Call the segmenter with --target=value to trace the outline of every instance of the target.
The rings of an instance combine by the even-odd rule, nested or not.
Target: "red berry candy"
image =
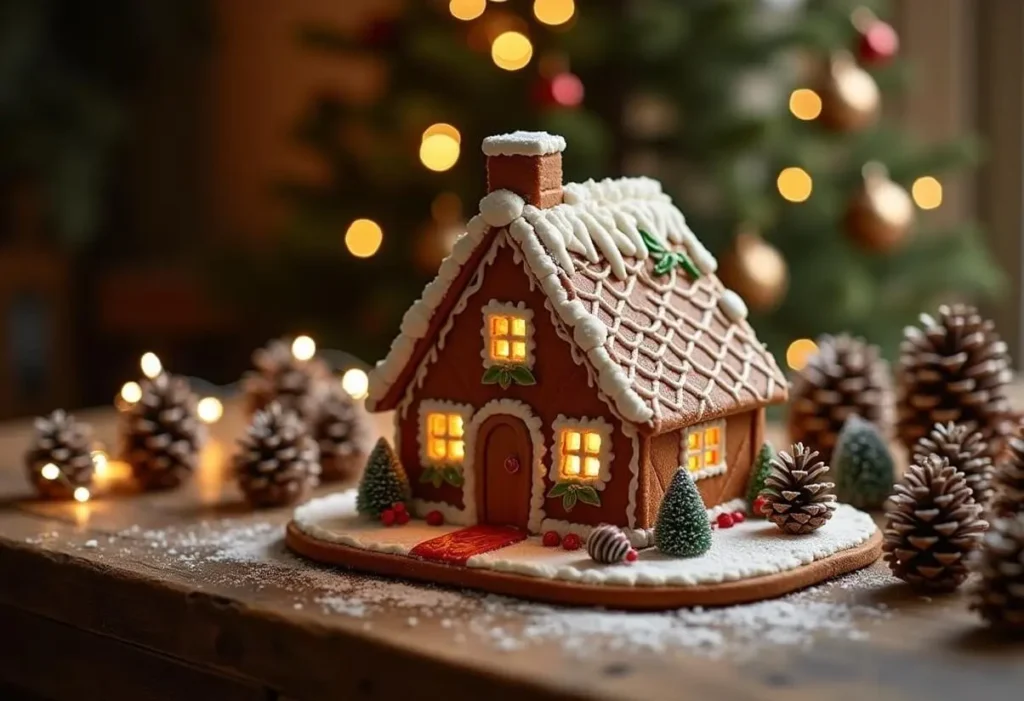
[[[543,534],[542,543],[544,547],[558,547],[561,543],[561,536],[555,531],[548,531]]]
[[[397,513],[402,513],[407,511],[405,504],[402,502],[395,502],[391,508]]]
[[[733,518],[731,514],[727,513],[720,513],[717,517],[717,525],[721,528],[731,528],[734,524]]]
[[[441,526],[444,522],[444,518],[442,513],[438,510],[434,510],[429,512],[426,516],[426,521],[428,525],[433,526]]]
[[[752,509],[753,514],[758,516],[762,516],[762,510],[767,500],[762,496],[758,496],[755,500],[753,504]]]
[[[734,524],[741,523],[745,521],[745,515],[743,511],[738,510],[732,513],[732,519]]]
[[[380,514],[380,519],[383,525],[390,527],[395,523],[396,517],[396,512],[392,509],[386,509]]]
[[[887,63],[895,57],[899,50],[899,36],[893,27],[884,21],[877,20],[863,29],[860,35],[858,49],[858,58],[862,64],[871,65],[879,65]]]
[[[410,519],[410,514],[406,511],[402,510],[395,513],[395,519],[398,525],[404,525],[408,523]]]
[[[635,562],[638,558],[638,552],[634,549],[630,549],[626,556],[626,562]]]
[[[569,533],[562,539],[562,546],[565,550],[572,551],[577,550],[581,547],[582,543],[580,536],[574,533]]]

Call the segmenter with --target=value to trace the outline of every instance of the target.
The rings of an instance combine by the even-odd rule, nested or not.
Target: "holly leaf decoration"
[[[444,469],[443,474],[444,481],[455,487],[461,487],[465,481],[462,472],[457,467],[449,466]]]
[[[502,367],[498,365],[493,365],[485,369],[481,380],[482,384],[488,385],[491,384],[497,384],[500,378]]]
[[[667,250],[658,239],[645,230],[639,229],[641,236],[655,264],[652,275],[659,276],[667,275],[675,267],[682,267],[689,276],[695,280],[701,278],[701,272],[685,252]]]
[[[516,384],[524,386],[536,385],[536,380],[530,369],[525,366],[519,365],[517,366],[513,366],[510,370],[511,375]]]
[[[579,501],[585,504],[596,506],[600,506],[601,502],[600,497],[597,491],[593,486],[587,485],[579,485],[576,491]]]
[[[564,494],[562,502],[564,510],[568,512],[574,508],[578,500],[578,491],[574,489],[571,489]]]
[[[569,491],[572,484],[568,482],[559,482],[552,487],[547,494],[547,498],[554,498],[565,495]]]
[[[639,232],[648,250],[652,254],[663,254],[667,252],[659,240],[645,230],[639,228]]]
[[[675,265],[675,261],[670,254],[661,258],[656,264],[653,270],[653,274],[656,276],[662,276],[668,274]]]
[[[513,379],[511,371],[508,367],[501,367],[499,370],[498,384],[503,390],[508,388],[512,383]]]

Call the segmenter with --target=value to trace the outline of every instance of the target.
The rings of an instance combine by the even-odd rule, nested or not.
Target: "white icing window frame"
[[[534,323],[534,314],[532,309],[527,306],[525,302],[503,302],[493,299],[482,307],[483,341],[481,352],[484,367],[488,368],[501,363],[491,358],[490,351],[492,336],[490,321],[490,316],[494,314],[512,315],[524,318],[527,326],[525,339],[526,347],[525,360],[514,364],[523,366],[532,370],[535,358]]]
[[[453,466],[463,470],[467,462],[472,460],[472,456],[468,454],[466,434],[474,411],[472,405],[444,400],[423,399],[418,404],[418,438],[419,454],[421,465],[439,467]],[[462,460],[456,461],[447,459],[440,461],[429,456],[427,443],[429,439],[427,422],[428,416],[433,413],[456,414],[462,417],[463,423],[463,433],[462,437],[464,453]]]
[[[602,418],[572,418],[559,414],[552,423],[552,460],[547,474],[553,483],[572,481],[591,486],[598,490],[603,490],[611,478],[611,464],[614,458],[612,447],[612,426]],[[588,477],[581,475],[577,477],[562,477],[561,472],[561,465],[563,458],[563,449],[562,434],[564,430],[594,431],[601,437],[601,445],[597,456],[600,463],[599,474],[595,477]]]
[[[720,451],[719,462],[710,466],[703,464],[706,447],[703,443],[703,437],[700,450],[701,458],[701,465],[699,469],[689,473],[695,481],[725,474],[728,468],[726,424],[724,418],[691,426],[681,431],[680,446],[680,467],[688,470],[689,456],[688,438],[692,432],[699,431],[702,435],[708,428],[718,428],[720,432]]]

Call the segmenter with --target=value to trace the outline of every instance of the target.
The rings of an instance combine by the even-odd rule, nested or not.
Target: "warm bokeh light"
[[[50,463],[46,463],[41,470],[41,476],[47,480],[54,480],[58,479],[61,473],[57,465]]]
[[[367,395],[368,389],[368,377],[365,371],[358,368],[351,368],[344,373],[341,380],[342,386],[345,392],[355,399],[362,399]]]
[[[486,0],[450,0],[449,5],[449,12],[457,19],[467,21],[475,19],[482,15],[486,8]]]
[[[812,191],[812,178],[804,169],[797,167],[787,167],[781,171],[777,179],[778,190],[782,197],[788,201],[798,203],[807,200]]]
[[[942,204],[943,198],[943,188],[941,183],[935,178],[931,176],[924,176],[915,180],[912,186],[912,196],[916,205],[922,209],[927,210],[938,208]]]
[[[163,368],[162,363],[156,354],[152,352],[145,352],[140,359],[140,367],[143,374],[148,378],[152,379],[156,377],[162,372]]]
[[[805,367],[809,361],[818,351],[818,347],[816,343],[809,339],[796,339],[788,347],[786,353],[786,360],[787,364],[791,369],[799,371]]]
[[[300,335],[295,338],[291,346],[292,355],[297,359],[301,361],[309,360],[316,354],[316,343],[309,335]]]
[[[448,123],[436,123],[424,130],[421,140],[424,140],[432,136],[440,134],[448,136],[461,145],[461,134],[456,127]]]
[[[443,192],[436,196],[431,205],[431,213],[434,220],[439,223],[446,224],[457,222],[460,218],[462,214],[462,203],[460,197],[456,194],[452,192]]]
[[[201,421],[207,424],[211,424],[216,422],[223,416],[223,406],[221,402],[218,398],[210,396],[211,397],[205,397],[198,402],[197,407],[197,413]]]
[[[122,400],[129,404],[136,404],[142,397],[142,389],[138,382],[130,381],[123,384],[120,394]]]
[[[574,0],[534,0],[533,8],[533,12],[538,21],[544,24],[555,26],[563,24],[569,21],[572,17],[575,11],[575,5]]]
[[[367,258],[373,256],[380,248],[383,237],[382,228],[375,222],[368,219],[356,219],[348,228],[345,235],[345,244],[348,251],[353,255],[360,258]]]
[[[533,47],[528,37],[517,31],[506,31],[495,38],[491,48],[492,59],[497,66],[505,70],[512,71],[518,70],[529,64],[533,54]]]
[[[91,452],[91,456],[96,476],[102,476],[106,473],[109,463],[109,459],[107,453],[102,450],[95,450]]]
[[[90,500],[91,494],[88,488],[84,487],[79,487],[74,490],[73,496],[75,500],[80,503],[84,503]]]
[[[459,157],[460,151],[459,141],[447,133],[435,133],[424,137],[420,146],[419,157],[424,166],[433,171],[438,172],[446,171],[455,165]]]
[[[796,118],[807,121],[812,120],[818,117],[822,110],[822,101],[819,95],[813,90],[805,88],[802,88],[792,91],[789,102],[789,108],[791,112]]]

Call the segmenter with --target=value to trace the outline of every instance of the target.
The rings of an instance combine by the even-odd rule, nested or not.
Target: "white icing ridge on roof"
[[[487,156],[540,156],[563,152],[567,146],[564,137],[544,132],[516,131],[510,133],[492,136],[485,138],[482,144],[482,151]]]

